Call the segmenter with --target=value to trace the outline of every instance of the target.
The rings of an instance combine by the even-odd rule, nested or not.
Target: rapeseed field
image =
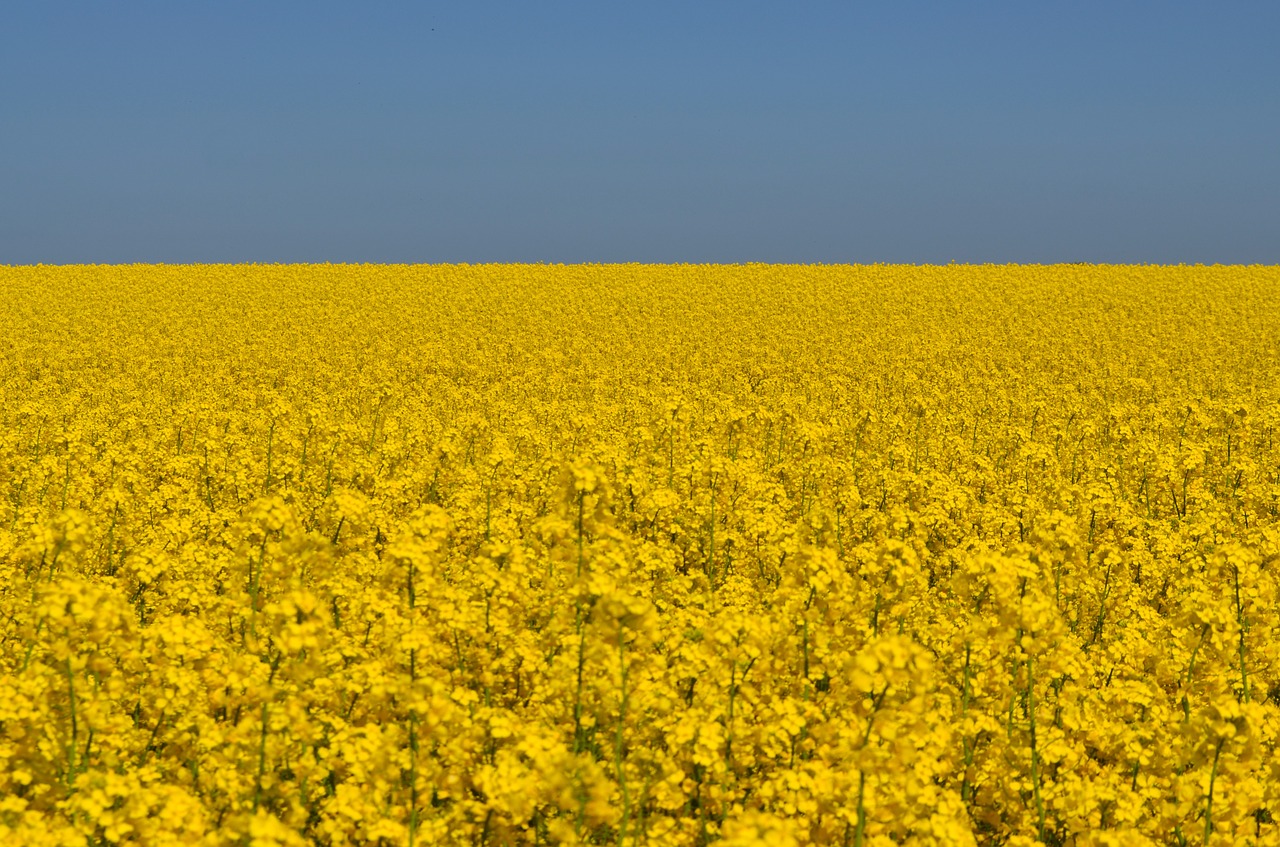
[[[1280,269],[1274,267],[1048,266],[230,266],[0,267],[0,844],[282,845],[1171,845],[1280,844]]]

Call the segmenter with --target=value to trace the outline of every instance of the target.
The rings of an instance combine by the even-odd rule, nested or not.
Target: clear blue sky
[[[13,2],[0,11],[0,264],[157,261],[531,261],[1038,262],[1065,261],[1280,263],[1280,2],[1064,2],[608,2],[221,2]]]

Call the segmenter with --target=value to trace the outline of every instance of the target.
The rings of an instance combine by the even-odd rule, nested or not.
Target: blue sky
[[[272,261],[1043,262],[1062,261],[1280,263],[1280,3],[1066,2],[995,3],[643,2],[272,3],[224,2],[11,3],[0,14],[0,263]]]

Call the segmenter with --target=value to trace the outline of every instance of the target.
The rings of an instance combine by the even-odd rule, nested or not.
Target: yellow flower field
[[[1117,266],[258,266],[0,267],[0,844],[406,845],[1007,845],[1280,844],[1280,268]]]

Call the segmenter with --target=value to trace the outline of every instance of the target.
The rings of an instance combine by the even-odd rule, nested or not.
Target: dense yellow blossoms
[[[1003,845],[1280,844],[1280,268],[1042,266],[1038,267],[274,266],[0,268],[0,844],[302,844]]]

